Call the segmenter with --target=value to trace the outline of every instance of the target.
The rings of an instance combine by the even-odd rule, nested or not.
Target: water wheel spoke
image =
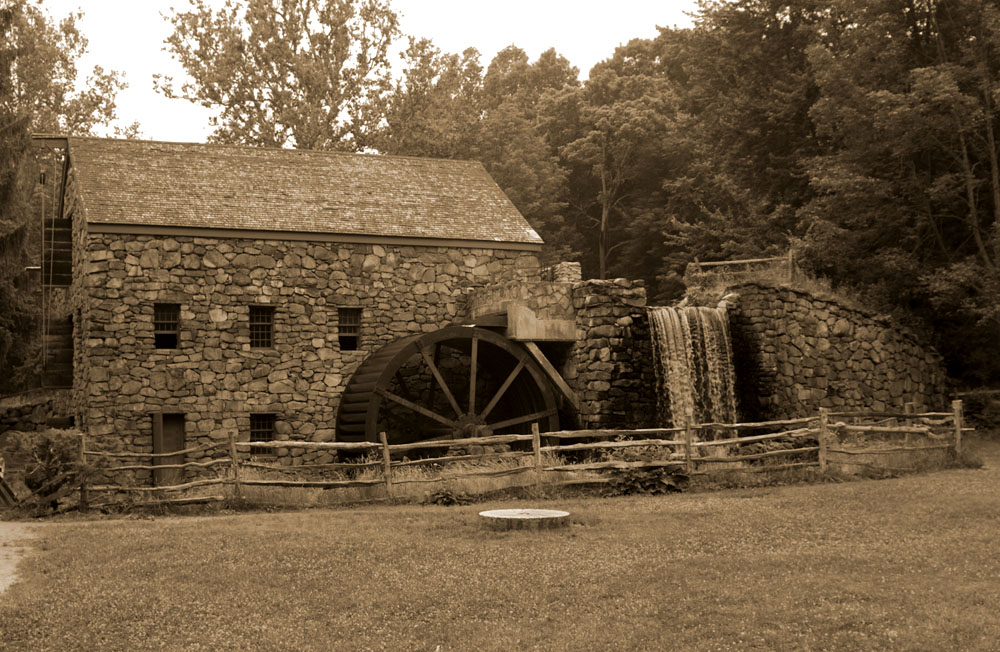
[[[485,420],[490,413],[506,392],[519,374],[521,370],[525,367],[525,360],[521,359],[492,398],[480,415],[480,418]]]
[[[448,326],[437,331],[406,336],[387,344],[361,363],[344,390],[337,413],[337,438],[346,441],[379,441],[379,434],[388,426],[397,430],[388,434],[392,443],[414,441],[429,437],[486,434],[498,429],[523,430],[527,422],[537,420],[548,430],[558,430],[557,406],[544,372],[530,355],[525,355],[523,346],[493,331],[467,326]],[[464,393],[466,381],[468,385],[468,404]]]
[[[394,375],[394,377],[401,391],[403,397],[409,400],[413,400],[414,396],[409,390],[407,383],[402,375],[398,369]]]
[[[417,413],[456,429],[458,424],[453,420],[438,414],[424,407],[406,399],[388,390],[381,388],[376,388],[375,391],[383,397]]]
[[[478,362],[478,346],[479,338],[474,336],[471,338],[471,352],[470,375],[469,391],[468,414],[475,414],[476,374]]]
[[[427,405],[433,407],[435,404],[437,391],[439,384],[436,380],[435,382],[429,384],[428,393],[428,398]],[[435,343],[433,350],[434,352],[432,358],[433,363],[435,367],[439,364],[440,345]],[[422,346],[418,347],[418,351],[426,348]]]
[[[457,416],[462,416],[462,411],[440,372],[435,362],[425,349],[421,348],[420,353],[425,363],[431,372]],[[431,402],[433,405],[433,398]]]
[[[495,423],[489,424],[490,429],[495,432],[500,429],[511,426],[540,419],[554,415],[557,411],[555,408],[545,410]]]

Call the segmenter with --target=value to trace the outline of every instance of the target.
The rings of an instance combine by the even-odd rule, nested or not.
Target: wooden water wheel
[[[351,378],[342,396],[337,419],[337,440],[342,441],[378,441],[380,432],[385,431],[391,444],[432,439],[448,439],[529,432],[532,422],[538,422],[542,431],[558,430],[558,416],[555,395],[544,372],[523,346],[492,331],[476,327],[454,326],[437,331],[405,337],[388,344],[366,359]]]

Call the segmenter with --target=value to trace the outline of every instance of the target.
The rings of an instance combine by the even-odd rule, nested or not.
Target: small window
[[[359,345],[361,317],[362,310],[359,308],[338,308],[338,323],[339,345],[341,350],[357,350]]]
[[[250,336],[250,344],[251,348],[269,348],[273,346],[273,336],[274,308],[269,306],[251,306],[249,314]]]
[[[180,314],[180,304],[156,303],[154,307],[154,340],[156,349],[175,349],[178,345]]]
[[[275,414],[250,414],[250,433],[249,442],[274,441],[274,434]],[[250,455],[274,455],[275,449],[265,447],[250,446]]]

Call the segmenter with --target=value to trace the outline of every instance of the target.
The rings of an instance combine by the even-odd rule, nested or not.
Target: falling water
[[[724,301],[718,308],[694,307],[677,308],[663,307],[649,309],[658,401],[658,421],[663,424],[669,420],[674,426],[684,425],[689,414],[694,423],[716,422],[731,423],[736,421],[735,379],[727,316]]]

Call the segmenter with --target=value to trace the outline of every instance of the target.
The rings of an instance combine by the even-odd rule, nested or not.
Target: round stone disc
[[[564,526],[568,525],[570,513],[565,511],[541,509],[501,509],[483,511],[478,514],[486,526],[496,530],[527,529],[538,529]]]

